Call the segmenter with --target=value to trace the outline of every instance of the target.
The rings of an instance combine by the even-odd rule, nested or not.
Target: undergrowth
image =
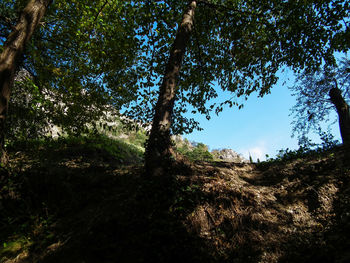
[[[7,168],[0,171],[0,262],[33,248],[34,243],[42,246],[55,242],[55,237],[50,230],[52,224],[60,215],[70,211],[83,202],[86,197],[79,193],[91,183],[95,184],[96,180],[103,178],[105,174],[100,174],[100,165],[109,164],[116,166],[131,164],[141,164],[143,159],[143,151],[142,145],[146,139],[140,131],[125,139],[113,139],[101,134],[90,134],[78,136],[62,136],[56,139],[25,139],[7,142],[6,149],[10,157],[10,162]],[[86,181],[87,185],[77,184],[76,180]],[[90,163],[88,167],[84,168],[84,163]]]
[[[317,157],[322,156],[326,153],[329,152],[331,155],[335,153],[332,152],[335,151],[341,147],[341,145],[337,144],[332,144],[330,145],[318,145],[317,147],[301,146],[298,149],[294,150],[288,148],[279,150],[275,158],[269,158],[269,155],[266,155],[267,160],[263,162],[257,162],[260,163],[272,163],[285,162],[299,159],[309,157]]]
[[[93,154],[105,157],[113,158],[119,162],[129,163],[142,162],[144,150],[142,147],[145,139],[140,135],[133,135],[136,139],[112,139],[105,135],[97,134],[89,134],[87,135],[60,137],[56,139],[48,138],[23,140],[11,141],[7,143],[6,148],[9,151],[32,151],[45,156],[50,155],[54,155],[58,158],[62,157],[66,154],[67,148],[72,153],[77,155],[82,154]]]
[[[204,144],[203,143],[199,143],[195,146],[193,147],[189,147],[189,145],[185,143],[186,144],[178,145],[176,148],[177,151],[181,154],[185,156],[191,161],[203,161],[210,162],[214,161],[214,156],[208,151],[208,147]]]

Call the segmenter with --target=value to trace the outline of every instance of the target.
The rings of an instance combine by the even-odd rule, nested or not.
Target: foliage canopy
[[[129,116],[147,122],[151,121],[158,92],[156,88],[160,83],[163,76],[170,48],[175,36],[178,22],[188,1],[121,1],[117,0],[103,1],[68,1],[58,0],[53,2],[40,27],[29,44],[23,57],[22,66],[34,76],[34,84],[38,87],[41,94],[48,90],[54,98],[52,103],[48,103],[44,95],[41,99],[43,105],[50,105],[48,112],[55,112],[56,116],[49,117],[57,123],[78,134],[85,127],[84,123],[100,118],[106,104],[111,104]],[[255,91],[261,96],[270,92],[271,88],[277,81],[276,73],[282,66],[289,66],[296,70],[304,68],[310,71],[314,70],[324,63],[334,64],[333,51],[343,51],[349,48],[349,34],[348,16],[350,9],[348,1],[331,0],[323,1],[279,1],[275,0],[257,1],[239,1],[235,0],[207,1],[199,1],[195,18],[195,27],[184,60],[179,82],[172,128],[174,133],[190,132],[200,125],[194,118],[184,117],[188,110],[204,114],[210,119],[211,112],[220,113],[225,105],[242,107],[242,101]],[[7,0],[0,3],[0,42],[4,41],[26,3],[24,0]],[[218,96],[218,88],[229,93],[232,98],[215,104],[212,100]],[[58,101],[64,101],[66,107],[60,107]]]
[[[347,58],[342,58],[337,65],[330,65],[310,73],[305,71],[298,74],[295,84],[290,88],[296,98],[296,103],[291,110],[294,121],[292,122],[294,135],[297,135],[300,141],[305,141],[307,134],[313,131],[326,138],[330,136],[330,126],[338,121],[335,114],[335,106],[330,102],[329,92],[332,88],[336,87],[340,89],[345,100],[349,102],[350,100],[350,60]]]
[[[129,1],[54,1],[41,24],[40,29],[36,31],[27,48],[20,64],[20,69],[30,73],[31,80],[18,88],[25,93],[31,93],[34,87],[39,89],[38,103],[45,108],[47,117],[52,123],[62,126],[72,133],[78,134],[86,130],[86,124],[102,117],[107,104],[113,105],[117,109],[134,98],[136,77],[135,66],[138,53],[139,40],[136,38],[135,25],[129,17],[133,16],[133,9]],[[8,1],[1,3],[0,36],[3,43],[12,27],[16,22],[17,15],[24,6],[26,1]],[[20,93],[13,93],[14,97],[21,96]]]
[[[240,97],[246,99],[252,93],[257,91],[260,97],[268,93],[277,80],[276,72],[283,66],[288,66],[296,70],[304,68],[314,70],[325,62],[334,64],[333,51],[338,50],[347,50],[349,46],[339,40],[349,34],[349,26],[342,21],[348,16],[350,10],[349,3],[345,1],[277,1],[273,0],[265,1],[226,1],[196,1],[198,5],[195,16],[194,30],[182,64],[174,112],[173,133],[190,132],[200,124],[193,119],[188,119],[183,116],[191,108],[194,113],[198,112],[210,118],[210,113],[214,111],[218,113],[223,110],[223,105],[242,107]],[[143,19],[140,25],[144,38],[142,55],[145,62],[139,65],[141,74],[138,83],[138,102],[134,103],[132,109],[128,114],[149,121],[153,114],[152,110],[156,100],[157,91],[153,86],[159,86],[164,73],[168,54],[177,29],[176,23],[181,21],[181,15],[188,1],[155,1],[149,2],[137,1],[134,6],[145,9],[149,19]],[[214,104],[211,100],[218,96],[218,88],[231,94],[231,99]]]

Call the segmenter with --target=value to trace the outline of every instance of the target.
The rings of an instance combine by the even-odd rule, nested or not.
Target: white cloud
[[[249,159],[250,155],[252,157],[253,161],[257,161],[258,158],[261,161],[266,160],[266,156],[265,156],[268,151],[266,145],[267,144],[263,141],[259,141],[256,146],[248,147],[250,148],[243,149],[240,151],[246,159],[250,160]]]

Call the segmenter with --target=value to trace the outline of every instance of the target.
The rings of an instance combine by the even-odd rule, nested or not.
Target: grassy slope
[[[210,163],[199,162],[192,164],[190,168],[179,166],[171,179],[162,178],[152,179],[142,177],[141,153],[138,148],[122,142],[116,142],[104,137],[13,146],[10,150],[11,160],[11,175],[0,175],[0,262],[200,262],[350,262],[350,239],[346,233],[350,231],[350,170],[344,167],[341,150],[295,160],[258,165],[250,164]]]

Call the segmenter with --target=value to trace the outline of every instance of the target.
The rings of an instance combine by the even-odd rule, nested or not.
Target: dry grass
[[[1,191],[3,211],[25,201],[25,205],[20,206],[12,212],[12,216],[19,221],[10,226],[12,230],[1,233],[2,242],[15,239],[15,231],[32,241],[12,254],[3,254],[2,262],[193,262],[349,262],[350,232],[350,170],[343,165],[341,151],[330,154],[281,163],[276,163],[259,166],[252,164],[212,163],[196,163],[178,167],[170,178],[143,178],[141,165],[123,165],[113,162],[113,158],[90,153],[86,155],[77,153],[70,155],[66,148],[64,158],[45,159],[45,163],[26,152],[12,153],[12,167],[17,171],[18,181],[14,181],[12,191]],[[25,222],[29,226],[18,231]],[[7,215],[11,215],[10,210],[6,210]]]

